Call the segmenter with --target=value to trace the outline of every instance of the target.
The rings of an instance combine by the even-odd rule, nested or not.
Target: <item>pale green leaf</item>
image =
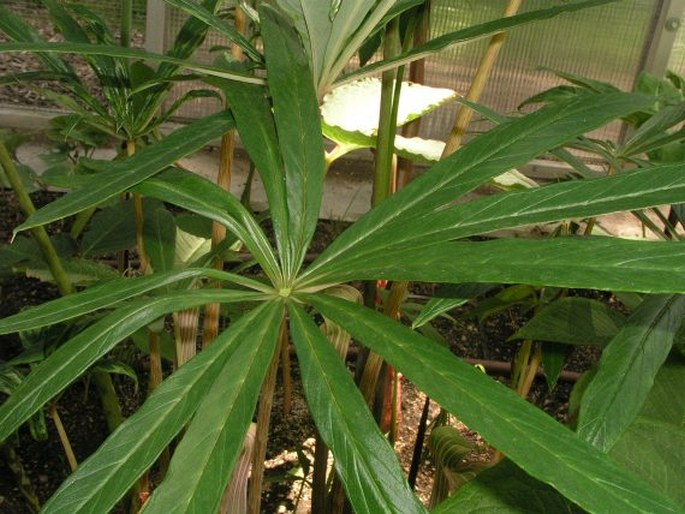
[[[446,349],[388,318],[369,309],[323,295],[303,295],[303,299],[324,315],[334,320],[366,346],[378,353],[429,396],[506,455],[531,476],[551,485],[569,499],[588,511],[654,514],[662,512],[681,512],[671,501],[631,474],[623,470],[604,454],[588,444],[567,428],[518,396],[513,391],[457,358]]]
[[[335,138],[344,137],[344,133],[360,133],[366,136],[375,136],[378,130],[380,110],[381,92],[381,81],[377,78],[368,78],[359,81],[337,87],[325,96],[321,108],[324,130],[324,134],[338,143],[345,144],[349,141]],[[457,95],[454,90],[443,88],[436,88],[408,82],[402,82],[397,119],[397,127],[402,126],[436,109],[447,102],[455,99]],[[331,135],[327,132],[327,127],[333,127],[340,130]]]

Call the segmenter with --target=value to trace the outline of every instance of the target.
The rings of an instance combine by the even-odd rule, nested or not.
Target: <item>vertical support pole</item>
[[[685,9],[685,0],[662,0],[656,8],[660,10],[655,13],[655,21],[653,28],[651,41],[647,41],[640,69],[661,77],[666,73],[671,52],[676,39],[678,30],[681,30],[681,17]]]
[[[162,54],[165,52],[165,40],[167,25],[167,4],[162,0],[147,0],[146,5],[145,40],[145,51]]]

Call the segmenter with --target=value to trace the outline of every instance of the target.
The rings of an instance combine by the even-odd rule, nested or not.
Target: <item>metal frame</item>
[[[685,11],[685,0],[662,0],[660,4],[655,11],[656,14],[653,27],[653,38],[646,46],[642,63],[641,70],[646,71],[658,76],[662,76],[666,73],[672,49],[676,39],[678,30],[685,30],[682,26],[682,16]]]

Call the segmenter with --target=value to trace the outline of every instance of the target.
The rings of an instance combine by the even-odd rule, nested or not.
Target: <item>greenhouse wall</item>
[[[681,28],[684,0],[625,0],[600,7],[584,10],[511,30],[481,102],[500,113],[514,113],[523,100],[545,89],[563,82],[551,70],[576,74],[611,83],[624,90],[632,89],[641,71],[646,70],[662,75],[667,67],[678,73],[685,73],[685,35]],[[134,44],[144,45],[151,51],[165,51],[170,47],[187,15],[158,0],[134,0]],[[452,88],[465,95],[471,79],[487,44],[487,38],[447,50],[426,62],[426,84]],[[434,0],[432,15],[432,31],[435,36],[499,17],[505,8],[506,0]],[[4,5],[15,12],[22,13],[52,39],[59,37],[51,33],[47,16],[38,0],[4,0]],[[452,124],[457,107],[452,104],[425,118],[421,136],[444,140]],[[205,99],[188,103],[179,113],[180,119],[195,119],[223,107],[217,100]],[[85,0],[85,4],[116,26],[119,15],[119,2],[105,2],[101,0]],[[228,46],[228,42],[211,31],[203,48],[196,56],[197,61],[211,62],[215,53]],[[32,101],[31,92],[25,92],[26,98],[14,98],[6,91],[0,98],[0,110],[9,104],[34,109],[44,107],[44,102]],[[597,133],[598,137],[616,140],[622,136],[621,124],[616,123]],[[530,0],[524,3],[523,12],[549,7],[562,0]],[[182,82],[176,88],[177,97],[197,85],[192,82]],[[0,60],[0,73],[11,71]],[[224,7],[229,15],[234,2],[228,2]],[[472,129],[480,130],[477,122]]]

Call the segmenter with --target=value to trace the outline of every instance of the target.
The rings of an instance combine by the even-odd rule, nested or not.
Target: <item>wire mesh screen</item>
[[[651,37],[657,0],[631,0],[576,12],[511,30],[480,102],[501,113],[511,113],[524,100],[539,92],[565,82],[544,68],[576,74],[611,83],[622,89],[630,90],[641,67],[644,47]],[[454,88],[461,94],[465,94],[487,44],[487,39],[474,43],[455,47],[430,60],[427,66],[427,83],[437,86]],[[506,0],[469,1],[457,0],[438,0],[433,11],[432,24],[434,36],[496,18],[505,10]],[[432,114],[423,131],[424,137],[443,139],[448,134],[454,118],[456,105]],[[620,124],[614,124],[594,134],[598,137],[614,139],[619,138]],[[550,0],[530,0],[524,3],[527,11],[551,7]]]
[[[521,27],[510,32],[481,101],[501,113],[511,113],[525,99],[543,90],[564,82],[549,71],[540,70],[542,67],[581,75],[611,83],[622,89],[631,89],[641,67],[645,45],[651,39],[658,0],[628,0],[601,7],[577,12]],[[446,50],[437,56],[428,59],[426,67],[426,84],[456,89],[460,94],[465,94],[487,44],[487,38]],[[433,2],[432,21],[432,35],[436,36],[500,17],[507,0],[437,0]],[[422,125],[421,136],[443,140],[448,134],[458,106],[452,105],[443,108],[427,117]],[[198,100],[184,106],[179,115],[185,118],[197,118],[221,107],[217,100]],[[166,43],[168,49],[186,18],[184,14],[170,8],[168,15]],[[226,41],[210,32],[207,43],[196,58],[208,63],[212,58],[209,49],[214,46],[227,45]],[[616,123],[594,134],[599,138],[616,139],[620,136],[621,125]],[[563,1],[529,0],[524,3],[526,11],[548,8]],[[178,86],[177,97],[193,87],[201,87],[195,83],[186,83]]]
[[[610,82],[623,89],[631,89],[642,64],[646,47],[653,34],[656,11],[663,2],[657,0],[626,0],[604,6],[581,11],[521,27],[511,31],[481,101],[502,114],[516,110],[521,101],[540,91],[563,82],[548,71],[541,71],[540,66]],[[483,40],[452,48],[428,60],[426,82],[431,85],[453,88],[464,95],[488,41]],[[433,0],[432,31],[435,36],[499,17],[504,10],[506,0]],[[52,29],[45,11],[38,0],[0,0],[5,7],[29,20],[49,39],[59,38]],[[443,108],[430,116],[423,122],[422,133],[424,137],[444,139],[453,123],[456,105]],[[164,24],[164,48],[169,49],[188,15],[168,6],[165,19],[153,20],[153,24]],[[116,30],[120,17],[120,1],[80,0],[103,18]],[[198,118],[223,107],[217,99],[198,99],[186,104],[177,114],[181,118]],[[209,63],[214,58],[210,49],[228,45],[227,41],[210,31],[205,44],[193,59]],[[141,45],[145,22],[145,0],[134,0],[134,26],[139,40],[135,42]],[[675,70],[685,71],[685,39],[681,30],[671,64]],[[524,2],[525,10],[543,9],[563,3],[567,0],[529,0]],[[176,99],[192,88],[204,87],[201,83],[182,82],[175,88]],[[599,137],[615,139],[620,135],[620,126],[615,124],[599,133]],[[0,94],[0,104],[25,101]],[[13,72],[0,61],[0,73]],[[236,0],[227,0],[223,8],[230,10]]]

